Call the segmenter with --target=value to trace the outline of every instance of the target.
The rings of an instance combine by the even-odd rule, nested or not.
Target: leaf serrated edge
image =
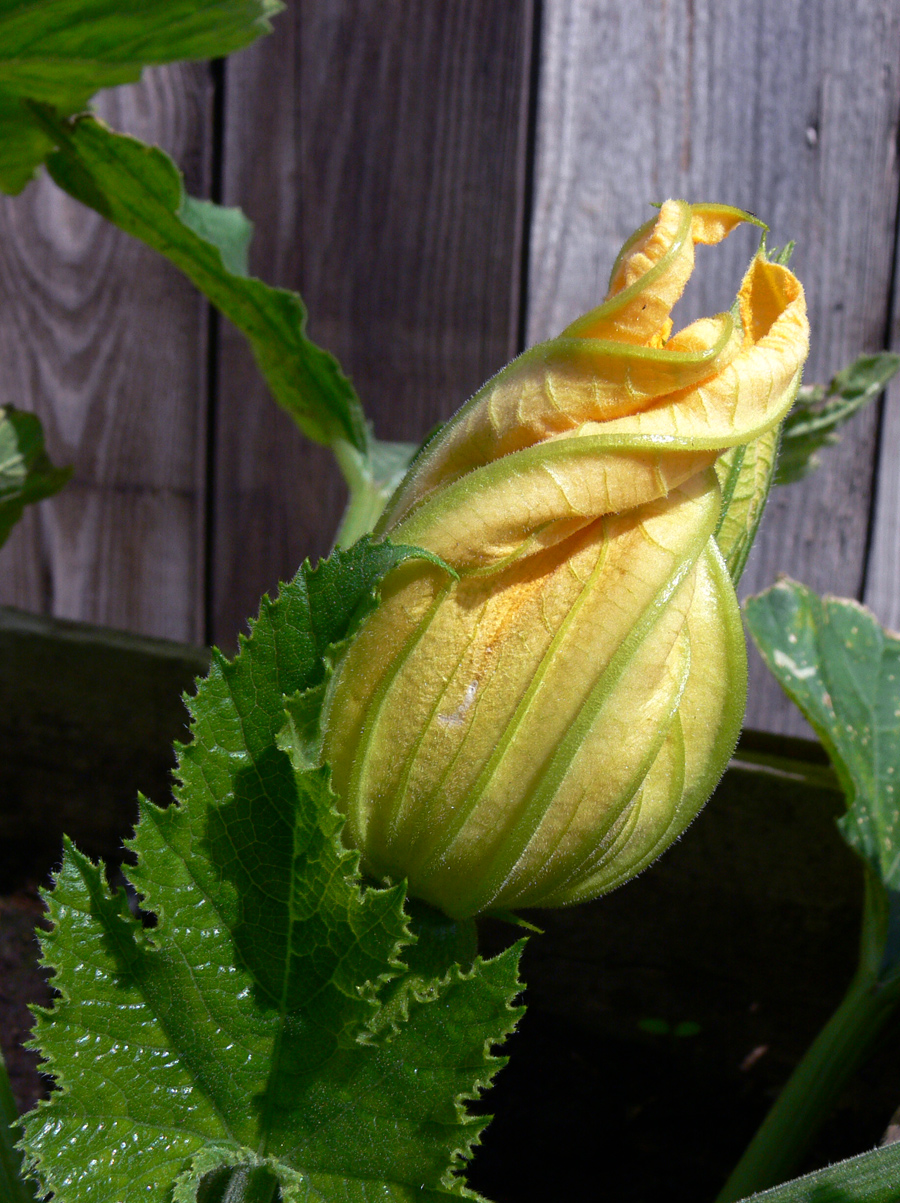
[[[525,989],[519,975],[519,962],[528,939],[522,938],[501,953],[490,959],[476,958],[470,970],[464,971],[459,966],[451,967],[442,982],[449,986],[473,980],[478,976],[487,977],[495,992],[506,999],[500,1013],[506,1012],[505,1022],[496,1035],[485,1038],[482,1047],[483,1068],[474,1081],[471,1089],[462,1091],[455,1096],[453,1104],[461,1132],[467,1134],[452,1152],[450,1162],[441,1180],[442,1188],[458,1191],[462,1197],[480,1200],[481,1196],[469,1190],[461,1178],[481,1141],[481,1135],[494,1116],[472,1116],[466,1104],[478,1101],[490,1087],[496,1074],[508,1063],[509,1057],[494,1053],[494,1047],[509,1038],[526,1009],[514,1001]],[[504,987],[500,974],[509,976],[511,980]]]
[[[40,888],[39,893],[46,907],[44,920],[50,926],[36,929],[40,953],[38,965],[54,975],[48,980],[55,994],[49,1005],[29,1004],[29,1009],[35,1018],[35,1024],[23,1047],[40,1055],[42,1061],[40,1072],[53,1079],[54,1088],[49,1097],[39,1099],[28,1113],[22,1117],[23,1137],[16,1147],[23,1155],[23,1171],[43,1185],[42,1167],[48,1158],[33,1147],[40,1130],[44,1127],[43,1114],[59,1099],[71,1093],[71,1085],[56,1055],[41,1042],[40,1037],[54,1022],[53,1017],[74,999],[66,987],[61,964],[51,957],[52,946],[60,927],[60,912],[71,904],[57,900],[56,893],[60,880],[67,871],[77,875],[81,886],[91,898],[91,889],[87,876],[94,876],[97,889],[105,903],[117,907],[120,919],[132,928],[134,935],[147,939],[147,934],[138,920],[131,914],[124,887],[113,888],[105,878],[103,865],[80,852],[70,837],[63,834],[63,861],[50,886]]]
[[[334,807],[329,767],[322,765],[316,774],[324,780],[330,804],[316,815],[322,835],[333,844],[342,877],[353,892],[353,904],[360,909],[371,890],[384,898],[386,916],[392,909],[400,931],[382,973],[359,986],[360,995],[372,1004],[372,1021],[378,1012],[378,995],[384,986],[407,970],[401,958],[402,951],[414,938],[410,929],[410,918],[403,906],[405,885],[383,887],[367,884],[360,880],[358,851],[344,847],[339,837],[346,820]],[[181,773],[183,758],[195,744],[197,726],[209,717],[203,710],[204,696],[215,681],[230,694],[228,677],[244,656],[253,656],[252,642],[257,628],[266,616],[275,626],[285,584],[281,583],[277,597],[263,596],[257,618],[250,621],[248,634],[240,634],[237,654],[231,659],[213,647],[208,675],[195,678],[195,695],[182,694],[190,719],[191,740],[176,742],[177,762],[173,771],[175,807],[180,810],[185,803],[180,795],[186,786]],[[454,1100],[454,1111],[461,1127],[472,1135],[453,1151],[445,1177],[453,1194],[479,1200],[454,1175],[470,1158],[481,1131],[489,1120],[467,1115],[465,1104],[480,1097],[507,1058],[495,1057],[491,1049],[513,1030],[523,1010],[510,1002],[523,988],[514,975],[515,991],[506,991],[505,1008],[512,1016],[497,1035],[485,1039],[483,1048],[484,1068],[470,1090],[462,1091]],[[70,859],[64,861],[55,885],[68,867],[80,878],[82,887],[92,896],[99,891],[104,905],[114,907],[118,918],[153,948],[157,943],[130,911],[124,888],[112,889],[103,877],[103,868],[82,855],[70,841],[65,842]],[[412,558],[426,559],[457,575],[436,556],[401,544],[393,549],[400,553],[364,596],[352,616],[348,634],[328,647],[330,653],[344,645],[378,601],[381,579],[391,569]],[[478,959],[469,972],[451,971],[445,976],[444,989],[473,977],[479,970],[490,969],[514,951],[516,967],[521,946],[517,946],[489,962]],[[60,922],[52,916],[69,903],[60,902],[51,891],[43,891],[51,922],[51,930],[45,934],[48,950]],[[58,1086],[57,1097],[70,1091],[70,1086],[53,1055],[39,1049]],[[166,809],[141,796],[138,826],[153,814],[163,815]],[[305,575],[304,588],[309,602],[308,578],[319,572],[328,561],[320,560],[314,567],[306,560],[296,576]],[[71,1000],[64,987],[60,987],[52,1008],[36,1008],[48,1015]],[[44,1157],[24,1147],[29,1169],[37,1173]],[[138,831],[124,845],[142,862]],[[161,925],[166,925],[167,915],[160,899],[151,908]],[[58,976],[62,967],[45,953],[41,963]],[[32,1114],[31,1129],[40,1124],[40,1109],[51,1105],[47,1099]],[[144,893],[126,872],[125,877],[143,899]],[[225,700],[210,696],[212,710]]]

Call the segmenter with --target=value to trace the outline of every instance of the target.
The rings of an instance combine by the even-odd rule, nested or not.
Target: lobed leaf
[[[46,162],[53,178],[65,191],[171,260],[247,338],[271,392],[309,438],[328,445],[344,441],[364,455],[368,450],[368,433],[358,397],[333,356],[310,340],[305,333],[307,313],[298,294],[270,286],[245,274],[249,223],[240,213],[186,197],[180,172],[164,151],[113,131],[94,117],[86,116],[67,123],[45,114],[43,119],[57,146]]]
[[[5,542],[11,530],[22,514],[25,505],[53,495],[63,487],[71,475],[71,469],[54,467],[46,454],[42,426],[35,415],[8,406],[0,409],[0,547]]]
[[[436,976],[407,969],[401,958],[410,941],[401,887],[362,888],[356,877],[357,855],[343,848],[327,768],[295,768],[275,740],[284,722],[285,696],[314,689],[324,676],[328,647],[348,634],[368,606],[384,573],[417,551],[365,542],[315,568],[304,567],[274,602],[264,599],[258,619],[234,662],[218,655],[191,705],[193,740],[179,751],[177,804],[164,810],[143,801],[128,875],[156,924],[148,930],[132,914],[124,892],[110,893],[100,869],[70,847],[49,903],[53,929],[43,945],[61,997],[37,1019],[36,1038],[61,1089],[27,1118],[25,1145],[43,1185],[63,1203],[89,1198],[101,1203],[210,1201],[253,1181],[268,1198],[278,1183],[283,1201],[435,1199],[468,1194],[458,1172],[485,1122],[465,1110],[503,1063],[489,1051],[514,1026],[517,950]]]
[[[900,889],[900,636],[883,629],[871,613],[853,600],[821,597],[790,579],[785,579],[745,603],[746,623],[770,670],[819,735],[833,763],[848,801],[848,813],[838,822],[845,840],[860,854],[895,901]],[[891,905],[891,924],[900,922],[897,906]]]
[[[34,3],[27,0],[1,0],[0,5],[0,190],[15,193],[23,188],[55,143],[35,115],[29,102],[39,102],[66,116],[83,110],[92,95],[100,89],[138,80],[144,65],[223,56],[242,47],[269,28],[268,18],[282,7],[278,0],[154,0],[149,4],[132,0],[55,0],[51,3]]]

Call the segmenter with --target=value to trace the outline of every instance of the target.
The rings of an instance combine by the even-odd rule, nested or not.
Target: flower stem
[[[861,939],[861,962],[844,998],[807,1051],[722,1190],[715,1203],[732,1203],[782,1182],[789,1178],[830,1112],[846,1083],[864,1062],[880,1032],[900,998],[900,975],[881,973],[888,933],[888,899],[886,890],[871,872],[867,872]]]
[[[223,1198],[223,1203],[273,1203],[278,1194],[278,1182],[266,1167],[255,1167],[253,1168],[242,1168],[235,1171],[228,1188]]]
[[[197,1191],[197,1203],[274,1203],[279,1197],[279,1184],[273,1173],[265,1165],[245,1166],[223,1168],[202,1180]]]
[[[349,499],[335,539],[336,547],[347,548],[373,529],[384,508],[388,495],[381,484],[375,480],[366,459],[348,443],[339,441],[332,445],[333,452],[349,489]]]

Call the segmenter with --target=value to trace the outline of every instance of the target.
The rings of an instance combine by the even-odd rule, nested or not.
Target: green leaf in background
[[[12,528],[21,516],[25,505],[51,496],[63,487],[71,475],[71,469],[53,467],[46,453],[42,428],[37,416],[8,406],[0,410],[0,547],[4,543]]]
[[[100,89],[138,80],[145,65],[224,56],[242,47],[270,28],[268,18],[283,6],[274,0],[23,0],[0,0],[0,190],[15,193],[22,189],[54,145],[53,138],[34,116],[29,101],[50,107],[64,117],[83,110],[92,95]]]
[[[366,541],[311,570],[306,564],[274,602],[264,599],[259,618],[234,661],[218,656],[191,706],[193,740],[180,750],[178,804],[163,810],[143,802],[128,875],[157,923],[149,929],[133,916],[124,893],[110,893],[101,870],[70,848],[49,902],[53,929],[43,944],[61,997],[37,1022],[36,1040],[63,1088],[26,1118],[26,1151],[38,1164],[41,1183],[61,1200],[89,1198],[97,1203],[180,1203],[227,1198],[272,1200],[278,1186],[284,1203],[418,1201],[466,1194],[459,1172],[485,1121],[465,1111],[503,1063],[489,1051],[514,1027],[517,949],[433,976],[406,969],[402,959],[409,942],[402,887],[362,889],[355,877],[357,856],[341,847],[327,769],[295,769],[275,741],[284,720],[285,696],[316,688],[326,671],[325,653],[363,614],[385,572],[417,551]]]
[[[865,885],[858,968],[842,1000],[800,1061],[718,1197],[717,1203],[734,1203],[756,1189],[784,1180],[800,1161],[852,1075],[870,1057],[875,1041],[900,1000],[900,805],[900,637],[883,629],[871,613],[853,600],[819,596],[795,582],[785,578],[763,593],[744,602],[746,623],[770,670],[818,734],[830,758],[848,803],[848,811],[838,822],[843,838],[863,859]],[[900,1199],[900,1165],[888,1160],[865,1163],[873,1169],[871,1178],[810,1180],[809,1192],[791,1193],[795,1183],[759,1196],[759,1200],[885,1200]]]
[[[240,209],[222,206],[210,201],[200,200],[183,193],[178,218],[199,237],[210,243],[219,250],[225,270],[234,276],[245,277],[249,275],[248,254],[254,230],[253,225]]]
[[[900,1143],[882,1147],[757,1194],[745,1198],[745,1203],[896,1203],[900,1195]]]
[[[55,181],[72,196],[100,212],[107,219],[162,254],[181,270],[248,339],[271,392],[309,438],[327,445],[347,443],[361,455],[368,454],[368,432],[357,396],[333,356],[306,337],[306,309],[299,295],[246,276],[247,221],[236,212],[186,198],[181,174],[165,152],[113,131],[91,116],[60,122],[47,117],[48,128],[54,130],[57,149],[48,159],[48,168]]]
[[[839,822],[846,839],[872,867],[887,890],[900,892],[900,637],[883,629],[872,614],[855,601],[831,597],[822,598],[798,583],[785,578],[759,596],[748,599],[744,606],[748,627],[770,670],[816,731],[833,762],[849,804],[848,814]]]
[[[878,397],[900,366],[900,355],[885,352],[860,357],[851,365],[836,375],[828,386],[814,385],[801,388],[795,407],[785,420],[775,482],[779,485],[793,483],[802,479],[819,465],[818,451],[839,441],[835,430],[861,408]]]

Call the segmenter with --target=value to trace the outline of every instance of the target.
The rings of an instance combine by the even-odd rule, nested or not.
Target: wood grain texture
[[[882,411],[875,498],[872,513],[872,529],[863,600],[874,612],[880,622],[894,631],[900,630],[900,380],[896,376],[887,389]],[[900,244],[898,244],[894,278],[894,292],[889,335],[889,349],[900,353]]]
[[[516,350],[531,0],[379,3],[375,0],[335,0],[328,4],[298,2],[276,20],[274,35],[228,61],[225,98],[224,201],[241,205],[257,225],[251,268],[267,281],[299,289],[309,306],[311,336],[337,354],[352,378],[381,438],[415,440],[451,412]],[[229,646],[264,592],[293,573],[304,556],[326,553],[342,509],[343,490],[326,452],[304,442],[269,397],[238,336],[223,328],[217,422],[213,634]]]
[[[37,412],[44,423],[51,457],[75,467],[74,479],[59,497],[31,509],[0,555],[0,600],[38,612],[97,622],[142,633],[191,640],[203,639],[206,340],[207,309],[197,292],[163,260],[63,194],[43,175],[19,197],[0,201],[0,291],[6,300],[0,315],[0,349],[5,367],[0,399]],[[148,71],[141,84],[102,95],[98,109],[111,125],[163,146],[185,170],[188,190],[201,193],[208,185],[211,133],[209,68],[179,66]]]
[[[773,245],[798,240],[793,264],[807,287],[814,345],[806,379],[826,379],[859,352],[884,345],[897,199],[896,135],[900,100],[900,8],[891,0],[822,0],[759,0],[750,6],[733,0],[642,0],[626,6],[607,0],[550,0],[544,8],[535,197],[528,294],[530,342],[549,336],[603,297],[608,270],[623,239],[650,214],[646,203],[670,196],[730,202],[760,214],[771,226]],[[745,577],[744,592],[770,584],[778,571],[787,571],[818,590],[857,596],[862,586],[877,422],[874,412],[857,418],[819,471],[806,482],[778,491],[770,506]],[[699,257],[697,276],[676,315],[684,321],[728,306],[755,242],[748,230]],[[800,732],[803,724],[757,662],[753,665],[749,723],[765,728]]]

